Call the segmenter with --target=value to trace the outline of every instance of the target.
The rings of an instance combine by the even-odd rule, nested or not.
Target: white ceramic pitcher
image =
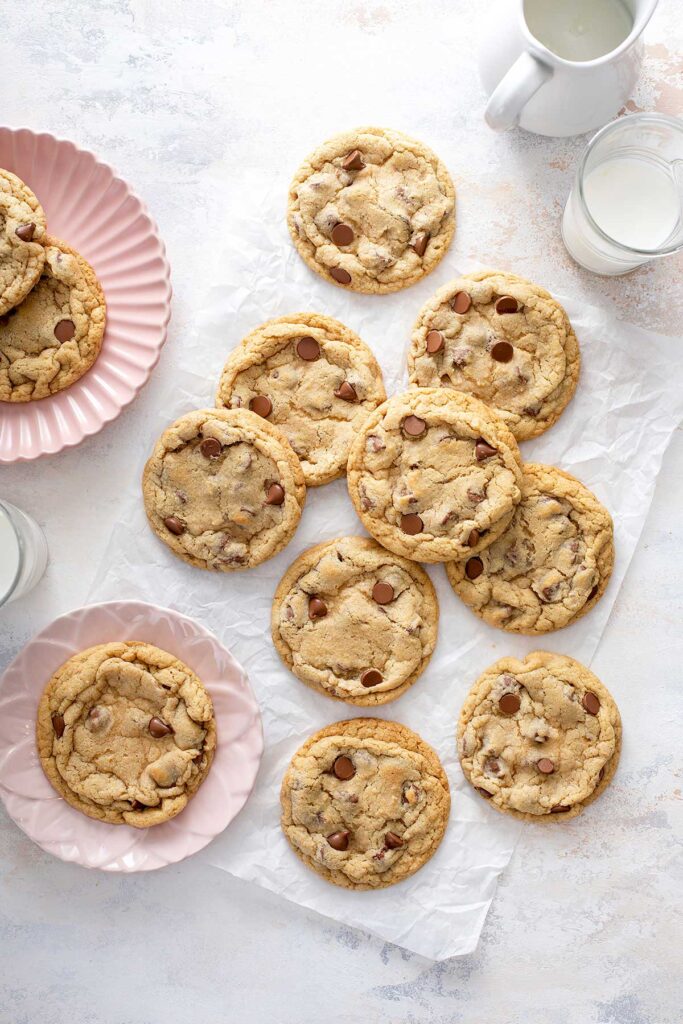
[[[532,35],[525,16],[525,0],[498,0],[486,20],[489,29],[483,33],[479,54],[479,69],[484,86],[490,97],[485,114],[486,121],[493,130],[502,131],[516,125],[538,134],[559,137],[580,134],[599,127],[614,117],[628,98],[638,75],[643,50],[642,33],[654,11],[658,0],[622,0],[634,19],[632,29],[622,43],[604,55],[591,60],[577,61],[564,59],[552,52]]]

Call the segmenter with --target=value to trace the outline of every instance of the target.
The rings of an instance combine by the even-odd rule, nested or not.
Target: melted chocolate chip
[[[584,695],[582,701],[582,706],[589,714],[594,716],[597,715],[600,709],[600,701],[596,694],[588,690]]]
[[[203,440],[200,445],[200,449],[201,453],[205,458],[210,459],[217,458],[222,453],[222,444],[218,439],[210,437]]]
[[[249,403],[250,410],[263,418],[267,418],[272,413],[272,402],[267,396],[259,395],[252,398]]]
[[[174,730],[166,723],[161,719],[157,717],[152,717],[149,722],[148,727],[150,734],[155,738],[161,738],[167,735],[172,734]]]
[[[483,461],[499,453],[498,450],[492,446],[488,444],[485,440],[480,438],[475,445],[475,457],[477,461]]]
[[[380,672],[374,669],[367,669],[361,674],[360,681],[363,686],[367,688],[379,685],[384,680]]]
[[[169,531],[175,535],[182,535],[185,531],[185,524],[177,516],[170,516],[163,519],[164,524]]]
[[[358,402],[358,397],[355,388],[351,384],[346,381],[343,381],[339,388],[334,392],[334,396],[348,402]]]
[[[25,242],[29,242],[33,239],[36,226],[34,222],[19,225],[15,230],[16,237]]]
[[[445,338],[442,332],[438,330],[430,330],[426,337],[426,350],[428,354],[435,354],[443,349],[445,342]]]
[[[495,343],[492,347],[490,353],[493,359],[504,364],[512,360],[514,353],[513,346],[506,341],[501,340]]]
[[[75,325],[71,319],[62,319],[54,326],[54,335],[61,344],[73,338],[75,334]]]
[[[308,610],[309,619],[314,620],[322,618],[326,616],[328,611],[327,607],[324,601],[316,597],[312,597],[309,601]]]
[[[416,535],[421,533],[424,528],[423,522],[419,515],[412,513],[401,515],[400,527],[402,531],[409,535]]]
[[[317,341],[309,335],[300,339],[296,345],[296,351],[300,358],[306,361],[314,361],[318,359],[320,355],[320,347]]]
[[[345,851],[348,849],[349,841],[351,834],[347,829],[330,834],[327,838],[328,844],[334,849],[338,851]]]
[[[423,257],[427,247],[431,235],[427,232],[419,232],[416,236],[412,244],[412,248],[419,257]]]
[[[266,504],[271,505],[278,506],[283,504],[285,499],[285,492],[283,487],[278,483],[274,482],[269,485],[266,496]]]
[[[340,755],[335,760],[333,766],[333,772],[336,777],[343,781],[347,781],[352,778],[355,774],[356,769],[352,761],[348,756]]]
[[[343,169],[348,170],[362,170],[365,166],[361,153],[357,148],[348,153],[346,157],[343,159],[342,164]]]
[[[483,561],[477,556],[471,557],[473,558],[468,559],[465,565],[465,573],[468,579],[473,580],[477,579],[483,573]]]
[[[541,758],[537,763],[537,767],[540,772],[544,774],[552,774],[555,770],[555,765],[553,761],[548,758]]]
[[[467,312],[472,304],[471,296],[465,291],[458,291],[451,301],[451,307],[457,314],[463,314]]]
[[[342,223],[338,223],[332,230],[331,235],[332,241],[338,246],[349,246],[353,241],[355,236],[353,230],[349,225]]]
[[[519,695],[515,693],[504,693],[499,699],[498,704],[499,708],[504,714],[509,715],[515,714],[519,709],[521,705],[521,701]]]
[[[392,602],[395,596],[393,587],[389,584],[385,582],[378,581],[373,587],[372,596],[375,602],[381,605],[386,605]]]
[[[412,437],[416,437],[420,436],[426,431],[427,427],[426,421],[414,415],[408,415],[402,422],[402,428],[405,433]]]
[[[518,312],[518,302],[513,296],[502,296],[495,302],[495,309],[498,314],[510,314]]]
[[[54,714],[51,719],[54,731],[57,738],[61,738],[63,736],[65,729],[65,720],[63,716],[59,714]]]
[[[350,273],[343,268],[339,267],[330,268],[330,274],[337,283],[344,285],[349,285],[352,279]]]
[[[404,844],[404,840],[394,832],[388,831],[385,835],[385,844],[388,849],[396,849],[402,847]]]

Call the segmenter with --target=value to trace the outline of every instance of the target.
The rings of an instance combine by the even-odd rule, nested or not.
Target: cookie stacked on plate
[[[282,550],[297,529],[307,490],[346,474],[355,512],[373,539],[355,536],[330,539],[304,552],[292,563],[275,590],[271,623],[273,642],[284,662],[304,684],[327,697],[367,709],[395,700],[416,683],[435,649],[439,611],[433,583],[419,563],[443,563],[454,592],[486,623],[511,632],[538,635],[571,624],[589,611],[605,590],[614,561],[611,516],[581,482],[557,468],[523,462],[518,445],[555,424],[576,389],[580,363],[577,339],[562,306],[545,289],[510,273],[484,271],[458,278],[436,292],[419,313],[408,354],[409,390],[387,399],[379,366],[366,343],[341,322],[316,313],[296,313],[254,328],[231,352],[220,379],[215,408],[186,414],[163,432],[144,471],[144,503],[152,529],[175,555],[194,566],[221,572],[248,570]],[[282,783],[283,830],[299,857],[330,881],[358,890],[389,885],[417,870],[439,846],[451,806],[447,780],[435,752],[403,725],[375,719],[356,719],[329,726],[309,739],[295,755]],[[430,149],[398,132],[366,127],[334,137],[311,155],[296,174],[289,193],[288,224],[295,247],[309,267],[329,282],[352,291],[380,294],[408,286],[430,272],[443,257],[453,237],[455,194],[447,169]],[[463,707],[458,741],[463,770],[478,792],[497,808],[532,821],[573,817],[608,784],[619,757],[619,713],[602,683],[572,659],[536,652],[523,662],[505,658],[482,675]]]
[[[93,269],[82,256],[64,242],[48,234],[45,215],[39,201],[27,185],[9,171],[0,169],[0,402],[25,402],[45,398],[75,383],[92,366],[100,351],[106,323],[106,305],[104,295]]]

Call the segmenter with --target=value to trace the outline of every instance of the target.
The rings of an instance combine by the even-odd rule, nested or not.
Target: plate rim
[[[96,164],[106,168],[111,174],[113,180],[121,182],[140,207],[140,211],[148,220],[151,232],[158,245],[163,271],[161,278],[165,286],[164,302],[166,315],[160,325],[160,335],[153,360],[149,365],[144,380],[134,386],[129,398],[118,405],[110,414],[104,413],[92,427],[81,422],[78,439],[61,439],[59,446],[51,449],[44,448],[31,454],[23,452],[9,458],[0,447],[0,465],[11,465],[22,462],[30,462],[43,457],[56,455],[63,451],[76,447],[87,438],[95,435],[112,422],[128,407],[133,403],[148,382],[159,361],[163,347],[168,339],[168,329],[172,313],[172,299],[171,268],[157,222],[151,214],[147,204],[129,182],[118,173],[113,165],[97,156],[97,154],[68,138],[64,138],[47,131],[37,131],[26,126],[15,126],[3,123],[0,127],[0,132],[5,131],[15,135],[25,131],[37,139],[45,139],[58,145],[70,145],[79,153],[92,158]],[[46,397],[39,402],[49,402],[53,396]]]

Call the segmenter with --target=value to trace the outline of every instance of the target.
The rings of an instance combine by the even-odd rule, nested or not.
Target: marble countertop
[[[677,431],[665,459],[646,527],[592,667],[617,695],[626,725],[623,759],[615,784],[593,811],[560,829],[527,829],[501,882],[476,953],[438,965],[331,922],[192,860],[149,876],[112,877],[58,862],[34,847],[0,811],[0,1024],[192,1024],[207,1019],[282,1024],[359,1021],[370,1024],[678,1024],[683,1003],[677,930],[680,923],[681,770],[679,753],[661,744],[662,725],[680,713],[683,439]],[[594,278],[571,263],[560,242],[559,218],[585,137],[555,141],[518,132],[497,136],[486,129],[474,55],[478,36],[488,29],[485,0],[297,0],[193,0],[30,0],[4,10],[0,56],[5,71],[2,120],[70,138],[114,165],[144,198],[161,228],[173,270],[174,304],[169,340],[153,378],[134,405],[99,435],[55,458],[0,469],[0,492],[43,524],[53,556],[46,578],[36,592],[0,611],[0,669],[47,621],[84,601],[117,513],[117,498],[150,435],[149,425],[183,355],[183,334],[191,329],[206,266],[221,253],[219,180],[230,181],[231,169],[284,168],[283,182],[312,146],[343,127],[370,122],[400,127],[431,144],[453,172],[458,192],[458,226],[451,261],[470,259],[516,271],[560,293],[582,295],[623,319],[671,335],[671,345],[682,344],[681,257],[614,279]],[[646,33],[646,66],[627,107],[683,115],[680,0],[662,0]]]

